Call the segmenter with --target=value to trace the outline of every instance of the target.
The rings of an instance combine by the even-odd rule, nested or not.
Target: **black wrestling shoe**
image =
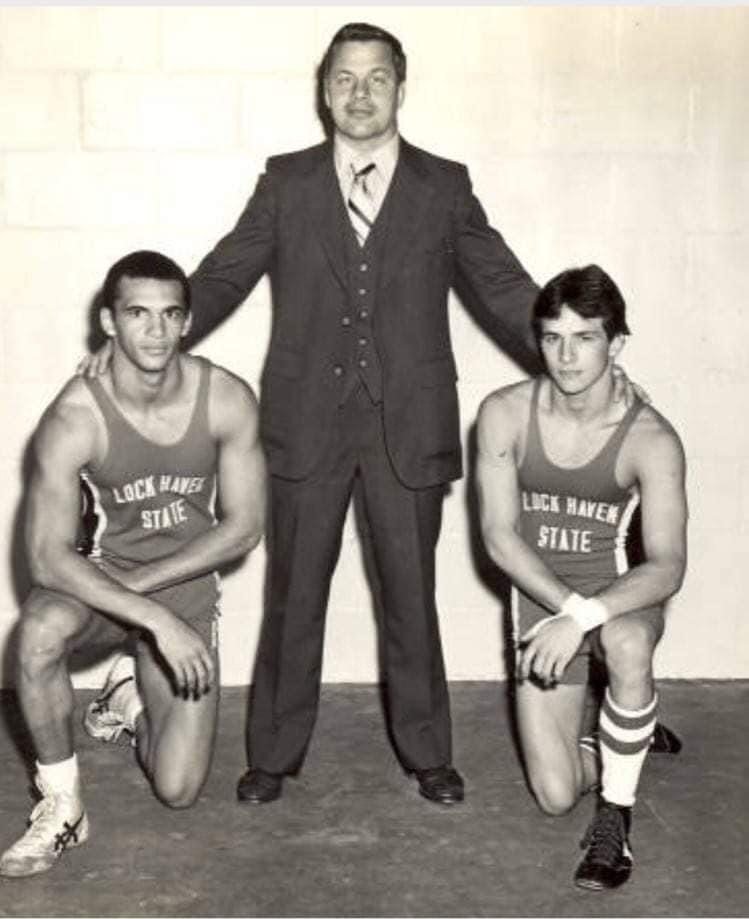
[[[452,766],[446,765],[438,767],[415,771],[419,786],[419,791],[422,796],[433,802],[448,805],[461,802],[464,798],[464,785],[462,777]]]
[[[579,865],[574,876],[574,883],[579,887],[590,890],[613,889],[626,882],[630,876],[634,864],[628,838],[631,824],[631,808],[610,803],[601,798],[594,816],[581,843],[581,847],[588,850]]]
[[[657,721],[649,747],[649,752],[655,754],[668,754],[675,755],[679,753],[682,748],[682,742],[670,729],[661,723]]]
[[[282,792],[283,775],[270,773],[256,768],[250,768],[240,777],[237,787],[237,797],[239,801],[254,804],[260,804],[269,803],[279,798]]]

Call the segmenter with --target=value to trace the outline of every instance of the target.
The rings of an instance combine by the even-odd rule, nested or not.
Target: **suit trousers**
[[[380,650],[386,688],[391,734],[402,764],[409,769],[426,769],[451,762],[451,730],[449,704],[435,599],[435,549],[440,530],[444,485],[414,490],[403,485],[396,476],[386,449],[381,404],[374,404],[361,385],[339,409],[334,430],[321,463],[307,480],[293,481],[271,476],[268,539],[269,560],[265,615],[255,667],[248,737],[248,762],[271,773],[295,773],[301,766],[313,729],[319,701],[325,619],[331,579],[339,554],[346,512],[355,486],[360,492],[377,584],[371,586],[381,604]]]

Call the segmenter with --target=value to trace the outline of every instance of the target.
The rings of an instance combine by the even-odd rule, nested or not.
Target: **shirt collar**
[[[399,149],[399,134],[395,135],[373,151],[363,154],[351,146],[339,134],[334,134],[334,161],[337,174],[340,181],[349,181],[351,177],[350,165],[353,161],[361,166],[373,161],[386,187],[389,183],[397,165]]]

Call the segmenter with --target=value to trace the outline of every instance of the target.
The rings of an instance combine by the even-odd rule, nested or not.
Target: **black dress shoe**
[[[254,804],[260,804],[272,802],[280,797],[282,792],[283,775],[270,773],[256,768],[250,768],[241,776],[237,786],[237,796],[239,801]]]
[[[464,798],[464,783],[459,773],[452,766],[445,765],[438,767],[415,771],[419,785],[419,791],[422,796],[434,802],[448,805],[461,802]]]

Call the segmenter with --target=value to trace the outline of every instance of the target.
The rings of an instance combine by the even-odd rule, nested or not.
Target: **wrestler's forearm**
[[[165,607],[129,589],[108,575],[95,564],[81,555],[73,547],[45,549],[37,554],[31,565],[32,578],[36,586],[66,594],[93,608],[112,616],[126,624],[156,632],[163,621],[172,615]]]
[[[491,558],[508,576],[515,586],[527,593],[534,600],[553,612],[558,612],[565,600],[571,593],[570,588],[564,584],[522,538],[517,532],[507,528],[500,533],[485,532],[484,536],[487,550]]]
[[[214,528],[201,534],[170,555],[141,565],[128,571],[112,571],[112,576],[117,578],[131,590],[143,595],[179,583],[219,569],[251,552],[259,544],[262,534],[262,523],[259,519],[248,525],[240,525],[222,521]]]
[[[685,567],[684,560],[679,556],[658,560],[647,561],[617,578],[613,583],[595,596],[604,603],[609,618],[663,603],[679,590],[683,579]]]

